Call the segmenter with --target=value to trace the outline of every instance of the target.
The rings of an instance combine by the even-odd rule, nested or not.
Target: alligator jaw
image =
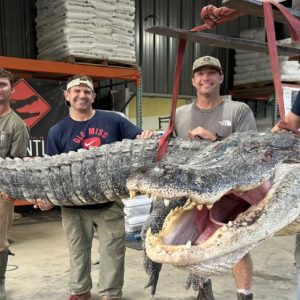
[[[148,246],[153,247],[155,252],[169,254],[173,264],[177,265],[176,259],[180,265],[183,263],[182,258],[184,256],[189,257],[189,251],[193,251],[193,247],[205,247],[208,241],[215,240],[215,235],[219,238],[227,229],[233,227],[237,224],[245,226],[254,222],[258,214],[249,214],[245,216],[245,213],[250,207],[264,200],[266,194],[271,187],[268,181],[262,185],[251,191],[246,192],[242,194],[238,191],[229,191],[213,205],[200,205],[189,199],[183,207],[177,207],[171,211],[165,220],[163,228],[158,234],[152,235],[150,228],[147,233]],[[255,198],[250,195],[255,195]]]
[[[220,260],[218,264],[223,263],[225,259],[227,267],[221,271],[227,271],[238,262],[240,258],[244,255],[259,242],[272,235],[277,231],[284,227],[297,218],[300,209],[299,200],[300,169],[298,164],[294,165],[282,165],[277,171],[271,188],[258,203],[252,203],[252,206],[242,212],[236,217],[217,228],[212,226],[203,228],[204,221],[199,221],[198,217],[207,217],[207,214],[218,215],[214,210],[214,206],[217,207],[222,201],[220,199],[209,211],[204,204],[199,210],[199,205],[190,201],[181,209],[176,209],[169,214],[165,221],[164,226],[160,233],[153,235],[148,231],[145,243],[147,254],[151,260],[160,263],[168,263],[201,275],[219,274],[216,271],[217,265],[216,261]],[[293,182],[294,188],[290,188],[286,182]],[[207,272],[207,264],[211,269]]]

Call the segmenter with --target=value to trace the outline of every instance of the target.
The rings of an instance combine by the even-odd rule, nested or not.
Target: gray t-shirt
[[[176,111],[175,128],[175,132],[178,137],[187,138],[188,131],[200,126],[222,137],[227,137],[232,133],[238,131],[256,130],[256,125],[254,116],[249,106],[244,103],[228,100],[226,100],[212,109],[201,109],[197,107],[195,100],[193,103],[179,107]]]
[[[0,157],[4,158],[7,157],[25,157],[26,155],[28,145],[29,141],[29,131],[24,121],[13,111],[4,116],[0,117]]]

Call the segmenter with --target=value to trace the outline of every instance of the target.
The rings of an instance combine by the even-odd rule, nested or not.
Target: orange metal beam
[[[33,203],[25,200],[15,200],[14,202],[14,206],[22,206],[29,205],[33,205]]]
[[[63,78],[77,74],[84,74],[91,77],[95,80],[110,79],[133,80],[138,85],[140,78],[140,73],[138,69],[134,67],[112,66],[93,65],[69,63],[52,61],[19,58],[0,56],[0,67],[8,69],[15,73],[22,73],[22,75],[28,74],[28,77],[39,77],[52,79],[59,78]]]

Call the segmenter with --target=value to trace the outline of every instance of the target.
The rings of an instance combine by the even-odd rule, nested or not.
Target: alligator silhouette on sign
[[[24,99],[20,99],[16,100],[17,99],[11,99],[10,102],[12,108],[23,120],[40,115],[40,113],[38,112],[31,112],[29,111],[25,112],[21,112],[17,110],[35,102],[39,100],[39,98],[37,95],[33,95],[29,97]]]

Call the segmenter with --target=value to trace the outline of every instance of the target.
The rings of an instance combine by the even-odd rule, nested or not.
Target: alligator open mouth
[[[256,187],[248,190],[242,188],[223,190],[222,196],[218,199],[214,198],[214,204],[208,204],[187,200],[184,206],[177,207],[171,211],[165,219],[163,227],[159,233],[153,234],[148,230],[145,242],[146,253],[150,259],[158,263],[167,263],[194,273],[198,275],[205,276],[227,272],[251,249],[260,242],[285,227],[299,217],[300,209],[299,197],[300,169],[299,164],[281,164],[275,171],[270,173],[270,178],[262,183],[258,178]]]
[[[170,227],[170,230],[166,230],[163,241],[168,245],[180,245],[184,244],[188,247],[191,245],[198,245],[210,238],[218,229],[225,225],[227,226],[231,226],[238,216],[249,209],[252,206],[257,204],[263,200],[270,188],[270,182],[266,181],[265,183],[256,188],[246,192],[242,193],[233,190],[227,193],[212,205],[200,205],[192,201],[188,200],[184,207],[180,207],[176,210],[171,212],[167,218],[165,224],[166,229]],[[244,220],[247,224],[255,222],[255,220],[251,219],[248,218]]]

